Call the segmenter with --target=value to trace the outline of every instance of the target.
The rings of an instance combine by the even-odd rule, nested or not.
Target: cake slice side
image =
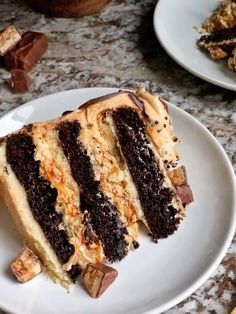
[[[80,190],[72,175],[70,165],[59,143],[58,132],[59,119],[53,122],[47,123],[34,124],[32,128],[32,134],[33,140],[36,146],[35,153],[35,159],[40,162],[40,170],[41,176],[47,179],[51,186],[57,190],[57,197],[55,205],[56,211],[62,216],[62,221],[60,225],[60,230],[65,230],[68,235],[69,242],[74,246],[74,251],[66,262],[62,266],[64,270],[69,272],[79,266],[82,270],[86,267],[87,263],[94,263],[101,262],[104,258],[104,254],[101,242],[92,228],[87,216],[82,213],[80,209]]]
[[[144,123],[138,113],[131,109],[122,109],[112,112],[112,117],[116,133],[120,148],[128,166],[131,175],[137,189],[142,207],[143,213],[142,221],[146,224],[154,241],[157,242],[159,238],[164,238],[176,231],[180,222],[180,211],[182,207],[180,200],[165,172],[161,158],[155,150],[147,134]]]
[[[137,105],[133,99],[133,92],[122,92],[109,95],[94,100],[86,104],[81,112],[73,112],[69,118],[78,116],[81,126],[80,140],[83,144],[90,158],[96,178],[99,182],[99,187],[111,200],[117,209],[122,222],[128,231],[125,237],[128,243],[129,247],[137,247],[138,225],[137,210],[141,210],[138,195],[122,156],[116,146],[115,139],[111,131],[106,118],[111,109],[122,106],[133,107],[141,110],[141,104]]]
[[[7,148],[6,139],[0,143],[0,176],[1,192],[5,202],[25,242],[39,257],[44,266],[45,271],[47,271],[49,275],[54,281],[59,282],[65,287],[68,288],[71,283],[69,276],[63,271],[56,255],[49,242],[46,238],[39,224],[36,222],[30,207],[26,191],[17,177],[7,159]],[[22,132],[15,134],[23,134]],[[19,155],[16,160],[21,157]]]
[[[109,177],[112,169],[108,161],[112,161],[112,154],[119,162],[115,164],[116,168],[121,169],[127,185],[123,189],[127,193],[130,200],[136,199],[132,203],[136,212],[135,220],[143,220],[152,234],[156,242],[158,238],[166,237],[177,229],[180,222],[184,215],[184,210],[182,204],[175,188],[170,181],[166,171],[167,167],[176,166],[179,156],[176,147],[176,139],[172,134],[173,127],[165,104],[142,89],[135,94],[127,92],[117,93],[108,97],[91,101],[82,107],[86,108],[86,114],[84,114],[84,124],[88,126],[81,129],[90,131],[84,133],[84,138],[89,147],[93,148],[97,146],[98,151],[108,152],[108,156],[102,156],[99,164],[99,153],[94,149],[91,156],[95,156],[96,173],[100,172],[100,176],[105,178],[102,184],[104,189],[115,199],[114,193],[109,190]],[[160,214],[157,210],[152,213],[151,212],[155,204],[166,197],[166,205],[159,204],[160,210],[164,212]],[[127,132],[119,133],[118,128],[119,118],[126,119],[124,128]],[[146,188],[149,192],[144,192],[143,185],[143,175],[146,170],[151,179],[146,181]],[[147,151],[143,164],[147,166],[145,170],[140,163],[140,150]],[[110,152],[107,146],[103,146],[101,140],[104,136],[111,145]],[[119,203],[120,211],[124,213],[124,217],[127,217],[127,211],[123,209],[120,201]],[[147,169],[149,160],[152,162],[152,172]],[[129,159],[129,156],[137,143],[136,152]],[[163,218],[164,231],[162,231],[159,221]],[[158,190],[154,198],[152,198],[154,188]],[[116,115],[123,112],[123,118]],[[140,122],[136,130],[135,122]],[[134,172],[142,169],[138,175]],[[157,181],[161,181],[161,185],[157,186]],[[148,215],[150,215],[149,224],[147,220]],[[118,189],[116,185],[115,190],[117,194]],[[118,200],[123,199],[120,194]],[[155,231],[155,227],[161,229]],[[142,132],[138,134],[141,128]],[[94,128],[94,125],[99,126]],[[107,160],[104,164],[104,159]]]

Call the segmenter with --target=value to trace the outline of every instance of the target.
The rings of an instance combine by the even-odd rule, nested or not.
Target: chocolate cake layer
[[[66,263],[74,252],[74,246],[69,243],[67,235],[65,231],[60,229],[60,225],[62,222],[62,216],[56,212],[55,207],[57,196],[57,190],[50,187],[50,184],[40,176],[39,161],[34,161],[34,156],[35,146],[30,136],[26,134],[16,134],[6,138],[6,153],[7,161],[10,165],[17,178],[25,190],[30,208],[36,221],[38,222],[59,260],[62,264]]]
[[[75,282],[77,278],[78,278],[82,271],[82,267],[81,269],[80,265],[76,264],[77,265],[73,265],[69,271],[67,272],[73,282]]]
[[[199,45],[204,47],[205,46],[213,45],[222,46],[231,45],[229,46],[235,45],[236,41],[236,27],[235,27],[228,29],[224,29],[220,30],[208,35],[202,35],[199,41]]]
[[[85,215],[84,223],[89,222],[98,237],[101,241],[106,258],[111,262],[122,259],[128,252],[127,243],[125,239],[127,232],[126,228],[123,227],[115,206],[111,202],[104,193],[99,190],[99,182],[95,180],[95,176],[91,162],[86,150],[79,139],[81,128],[80,124],[76,121],[72,121],[70,122],[62,122],[57,126],[59,142],[70,165],[72,175],[80,189],[80,209]]]
[[[174,207],[170,205],[172,197],[172,192],[170,189],[163,187],[164,175],[160,169],[159,164],[150,146],[150,142],[146,132],[145,126],[143,122],[136,111],[130,108],[120,108],[112,112],[112,116],[115,126],[116,132],[121,150],[125,159],[138,193],[146,222],[150,230],[151,236],[156,243],[159,238],[164,238],[171,234],[177,229],[179,222],[179,218],[176,218],[177,211]]]

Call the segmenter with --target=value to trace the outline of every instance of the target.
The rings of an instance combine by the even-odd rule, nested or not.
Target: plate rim
[[[159,31],[157,26],[158,22],[159,11],[161,3],[164,3],[165,0],[159,0],[156,5],[155,8],[153,18],[153,23],[154,31],[158,40],[162,47],[171,58],[178,64],[186,70],[192,74],[202,79],[203,80],[208,82],[219,87],[227,89],[232,91],[236,91],[236,82],[235,85],[225,82],[213,78],[209,78],[207,75],[201,74],[202,73],[193,69],[193,68],[177,58],[168,47],[162,39],[162,37]],[[236,77],[236,72],[235,75]]]
[[[162,305],[143,312],[143,314],[154,314],[161,313],[167,310],[176,305],[185,299],[189,296],[195,291],[208,279],[218,266],[221,262],[225,255],[233,239],[236,227],[236,180],[233,168],[231,163],[226,153],[221,145],[214,135],[199,121],[194,117],[190,114],[185,111],[172,103],[167,102],[170,107],[179,112],[206,132],[207,134],[214,143],[221,154],[224,160],[224,164],[228,171],[230,180],[232,183],[232,205],[233,203],[232,212],[233,218],[231,222],[230,228],[228,230],[226,239],[224,244],[218,252],[216,258],[210,264],[205,272],[187,288],[169,301],[166,302]],[[121,89],[117,88],[107,87],[90,87],[86,88],[73,89],[54,93],[37,98],[19,106],[11,110],[5,114],[0,117],[0,120],[5,119],[13,113],[36,102],[34,105],[38,106],[37,101],[40,100],[51,97],[55,97],[55,95],[59,95],[72,93],[76,93],[82,91],[84,92],[94,90],[100,91],[104,90],[104,95],[108,92],[113,92]],[[10,312],[13,311],[8,306],[0,305],[2,310]],[[23,312],[15,312],[20,314]]]

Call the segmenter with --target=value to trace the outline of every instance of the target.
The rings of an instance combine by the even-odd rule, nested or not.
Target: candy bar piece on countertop
[[[29,91],[32,81],[29,77],[27,73],[23,70],[19,69],[14,69],[11,71],[11,75],[10,86],[11,90],[15,93],[23,93]]]
[[[12,49],[5,55],[5,63],[6,67],[10,70],[14,68],[23,69],[21,70],[30,71],[34,65],[42,56],[46,51],[48,47],[48,39],[45,34],[42,33],[29,31],[23,34],[21,41]]]
[[[42,271],[41,263],[40,262],[37,256],[27,247],[25,247],[15,260],[11,263],[11,269],[16,278],[21,282],[24,283],[32,279]]]
[[[3,56],[10,50],[21,40],[21,36],[14,26],[12,25],[8,26],[7,26],[4,30],[0,32],[0,56]]]
[[[84,284],[85,287],[88,292],[93,298],[97,298],[101,296],[105,291],[114,281],[118,275],[118,271],[111,267],[101,263],[96,263],[98,264],[88,264],[84,272],[83,278]]]

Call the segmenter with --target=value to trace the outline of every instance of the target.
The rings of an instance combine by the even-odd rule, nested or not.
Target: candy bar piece
[[[183,184],[185,185],[178,185],[176,186],[177,192],[182,202],[183,206],[187,206],[188,204],[192,203],[194,199],[193,196],[190,186],[187,184]]]
[[[37,256],[27,247],[26,246],[14,261],[13,261],[11,265],[11,269],[16,278],[21,282],[24,283],[32,279],[42,271],[41,263],[40,262]]]
[[[18,32],[14,26],[8,26],[1,32],[0,33],[0,56],[3,56],[11,49],[21,40],[21,36]]]
[[[13,69],[11,72],[11,77],[10,84],[11,90],[15,93],[23,93],[28,91],[29,90],[32,83],[32,82],[27,73],[23,70],[17,69]]]
[[[184,166],[182,166],[178,168],[170,171],[168,171],[168,175],[173,185],[177,186],[180,185],[184,185],[188,184],[186,170]]]
[[[21,69],[26,71],[30,71],[34,65],[42,56],[46,51],[48,47],[48,41],[47,36],[42,33],[28,31],[30,32],[23,34],[21,41],[11,50],[5,55],[5,64],[8,70],[15,68]]]
[[[118,274],[116,270],[109,266],[105,265],[101,263],[96,263],[98,264],[88,264],[85,270],[83,278],[85,287],[88,292],[93,298],[97,298],[101,296],[105,291],[113,282],[116,278]]]
[[[185,167],[183,166],[180,167],[171,171],[168,171],[168,175],[172,183],[176,188],[178,194],[182,202],[183,206],[185,206],[193,202],[193,195],[190,187],[188,184],[187,176]]]

